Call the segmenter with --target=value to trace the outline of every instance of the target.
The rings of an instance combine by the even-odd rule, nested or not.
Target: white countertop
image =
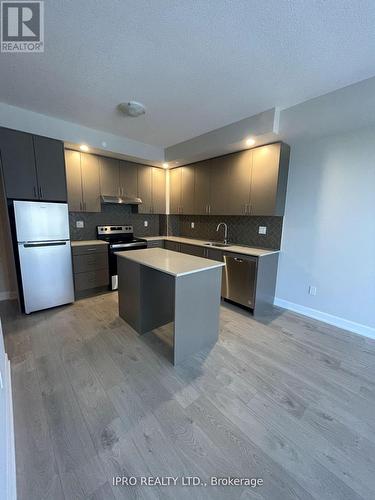
[[[137,263],[165,273],[177,277],[204,271],[215,268],[223,267],[224,263],[212,260],[176,252],[159,248],[151,248],[147,249],[142,249],[120,252],[116,252],[117,257],[125,258]]]
[[[71,241],[71,246],[75,247],[79,246],[83,246],[102,245],[107,245],[109,244],[105,241],[101,240],[73,240],[75,241]]]
[[[228,252],[236,253],[258,257],[260,257],[276,253],[279,253],[279,250],[268,249],[264,249],[245,246],[237,245],[231,245],[227,247],[219,247],[204,245],[210,240],[202,240],[183,237],[167,236],[156,236],[152,237],[140,237],[147,241],[151,241],[164,240],[173,241],[179,243],[189,244],[199,246],[206,248],[211,248]]]

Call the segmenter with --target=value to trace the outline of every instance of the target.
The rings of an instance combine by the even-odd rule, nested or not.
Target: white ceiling
[[[283,108],[375,75],[375,2],[346,0],[196,0],[49,0],[45,5],[45,54],[0,54],[0,101],[150,144],[166,147],[276,106]],[[139,118],[120,117],[116,111],[117,103],[131,99],[139,100],[147,106],[147,114]]]

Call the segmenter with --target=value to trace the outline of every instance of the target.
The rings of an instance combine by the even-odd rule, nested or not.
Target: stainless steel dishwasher
[[[249,308],[254,308],[255,304],[255,293],[257,269],[257,260],[255,257],[233,254],[224,254],[225,269],[223,269],[222,286],[222,297],[229,300]]]

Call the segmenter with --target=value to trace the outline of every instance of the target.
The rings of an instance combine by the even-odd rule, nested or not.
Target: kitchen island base
[[[119,315],[141,335],[173,321],[173,365],[180,363],[191,355],[214,345],[218,339],[221,279],[222,267],[214,267],[197,272],[175,276],[149,267],[125,258],[118,258],[119,292]]]

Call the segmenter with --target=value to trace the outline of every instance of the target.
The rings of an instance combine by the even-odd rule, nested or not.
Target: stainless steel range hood
[[[140,198],[133,196],[135,197],[127,196],[114,196],[102,195],[101,197],[102,203],[111,204],[123,204],[134,205],[138,205],[142,204],[142,200]]]

